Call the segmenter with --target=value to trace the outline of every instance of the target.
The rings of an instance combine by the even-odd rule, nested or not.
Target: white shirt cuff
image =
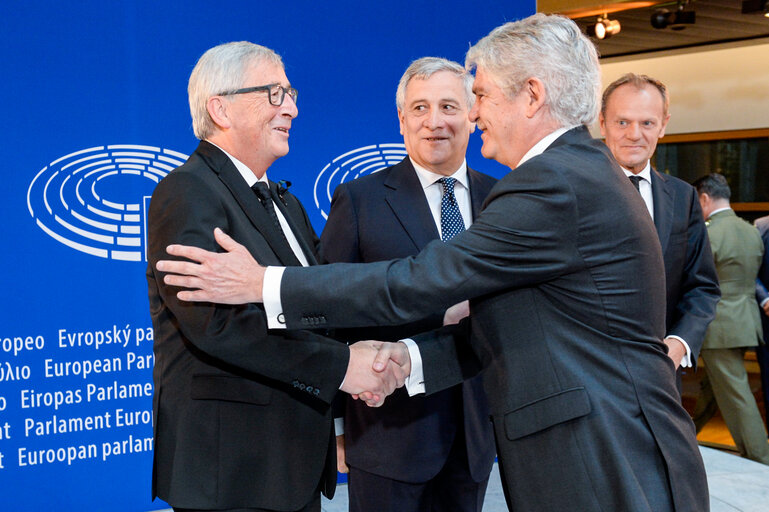
[[[674,335],[669,335],[668,338],[672,338],[680,341],[684,346],[686,350],[686,354],[683,357],[680,363],[680,367],[692,367],[691,354],[691,350],[688,344],[681,337]]]
[[[334,418],[334,422],[335,436],[339,436],[344,434],[344,420],[343,416],[338,418]]]
[[[425,389],[422,360],[420,352],[416,343],[411,339],[403,339],[402,341],[407,347],[409,352],[411,367],[411,374],[406,378],[405,387],[410,397],[418,394],[425,393]]]
[[[762,301],[761,300],[760,306],[763,308],[768,301],[769,303],[769,298],[767,298]]]
[[[264,307],[268,322],[268,328],[273,329],[286,329],[285,319],[280,298],[280,288],[283,274],[285,267],[268,266],[265,271],[263,282],[262,294]]]

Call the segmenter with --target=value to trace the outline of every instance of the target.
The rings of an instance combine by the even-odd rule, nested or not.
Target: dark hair
[[[729,185],[726,179],[722,174],[715,173],[711,173],[697,179],[693,182],[693,186],[697,189],[698,194],[702,194],[705,193],[712,198],[729,199],[731,194]]]

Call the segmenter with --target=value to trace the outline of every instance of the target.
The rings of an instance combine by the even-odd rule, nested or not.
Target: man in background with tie
[[[330,404],[340,388],[355,394],[373,385],[387,391],[403,381],[391,374],[384,379],[374,378],[370,369],[377,349],[367,344],[346,345],[305,330],[270,332],[262,305],[182,304],[176,297],[177,288],[166,285],[154,266],[171,243],[186,243],[215,250],[213,231],[217,227],[236,234],[250,252],[273,264],[306,265],[316,263],[315,246],[317,239],[300,201],[268,180],[266,170],[276,159],[288,154],[288,139],[293,119],[297,116],[297,91],[289,84],[281,58],[273,50],[244,41],[216,46],[202,55],[191,75],[188,88],[194,133],[202,141],[189,159],[160,182],[153,193],[148,216],[148,288],[154,331],[154,455],[152,493],[179,511],[210,510],[320,512],[320,492],[332,498],[337,475]]]
[[[475,97],[472,92],[473,77],[460,64],[440,58],[426,57],[414,61],[403,74],[395,94],[398,117],[408,156],[400,163],[377,173],[337,186],[321,241],[321,257],[328,262],[372,262],[416,255],[428,242],[438,238],[447,241],[470,225],[496,179],[468,168],[464,158],[470,134],[476,127],[467,117]],[[488,407],[479,377],[432,395],[409,398],[404,388],[396,391],[381,408],[369,408],[361,401],[341,395],[344,405],[344,434],[337,437],[338,448],[349,466],[350,512],[481,512],[484,496],[495,454],[494,442]],[[445,312],[437,310],[433,316],[399,327],[373,327],[336,332],[349,340],[370,339],[394,341],[442,326]],[[468,312],[466,301],[446,311],[447,321],[457,321],[456,311]],[[340,471],[347,471],[339,456]]]
[[[713,320],[720,295],[717,278],[705,225],[695,189],[690,185],[675,177],[661,173],[651,167],[650,161],[659,139],[663,137],[669,118],[669,99],[665,85],[652,77],[629,73],[610,84],[604,91],[599,119],[601,132],[611,152],[642,197],[653,220],[662,247],[666,281],[666,333],[664,341],[668,348],[668,353],[676,367],[695,367],[708,324]]]

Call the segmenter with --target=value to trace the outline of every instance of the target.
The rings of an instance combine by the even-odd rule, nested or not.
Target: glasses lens
[[[298,95],[298,91],[294,88],[292,87],[290,87],[287,92],[291,97],[295,104],[297,101]]]
[[[284,99],[285,91],[281,85],[275,83],[269,90],[269,102],[274,106],[280,106]]]

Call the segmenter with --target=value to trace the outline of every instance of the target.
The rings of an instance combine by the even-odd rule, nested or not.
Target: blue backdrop
[[[288,179],[320,233],[334,185],[402,159],[403,153],[394,104],[396,83],[411,59],[433,54],[462,62],[466,49],[497,25],[534,13],[535,1],[485,2],[482,7],[452,0],[368,2],[188,2],[11,2],[0,18],[0,63],[6,147],[2,196],[2,289],[0,303],[0,505],[3,510],[156,510],[167,505],[150,501],[152,331],[147,306],[144,249],[144,215],[147,199],[158,180],[196,148],[185,94],[188,76],[198,57],[208,48],[223,42],[246,39],[273,48],[283,57],[289,79],[299,91],[299,116],[292,126],[290,153],[267,171],[272,180]],[[471,139],[467,161],[472,167],[501,177],[505,169],[481,158],[477,133]]]

